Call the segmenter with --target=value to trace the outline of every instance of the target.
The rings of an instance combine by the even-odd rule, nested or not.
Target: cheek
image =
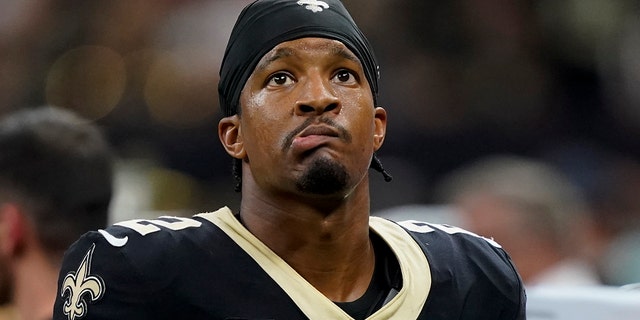
[[[254,157],[258,157],[259,153],[272,152],[279,148],[279,142],[282,138],[280,136],[283,131],[282,124],[283,124],[282,117],[276,108],[268,107],[271,105],[264,94],[257,93],[244,100],[243,116],[242,119],[243,135],[246,148],[251,158],[251,150],[258,150],[258,154],[254,153]]]
[[[258,121],[262,123],[268,123],[276,124],[282,119],[283,115],[286,111],[282,109],[282,106],[288,105],[289,102],[282,98],[274,99],[273,95],[270,95],[263,90],[261,91],[257,91],[247,96],[243,101],[243,114],[253,122]]]
[[[249,158],[254,158],[266,153],[272,152],[275,147],[272,141],[277,139],[274,132],[274,127],[270,124],[271,120],[259,117],[246,117],[243,126],[245,129],[243,133],[244,144]]]
[[[263,92],[265,91],[259,91],[255,92],[252,92],[245,100],[243,105],[245,105],[248,110],[246,111],[250,111],[260,107],[261,106],[265,106],[265,104],[267,100],[267,95]]]
[[[359,139],[361,144],[365,144],[368,149],[373,142],[376,127],[375,120],[375,108],[369,103],[363,102],[352,106],[344,108],[345,118],[350,119],[350,130],[354,139]]]

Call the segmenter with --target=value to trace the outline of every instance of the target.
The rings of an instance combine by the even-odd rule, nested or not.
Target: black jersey
[[[106,229],[87,233],[68,249],[63,260],[54,310],[54,320],[94,319],[350,319],[349,315],[312,286],[285,262],[242,226],[227,207],[214,212],[197,215],[191,218],[163,217],[153,220],[132,220],[118,223]],[[370,227],[391,249],[400,267],[402,287],[394,297],[367,319],[525,319],[525,299],[522,283],[507,254],[494,242],[455,227],[412,221],[397,223],[371,216]]]

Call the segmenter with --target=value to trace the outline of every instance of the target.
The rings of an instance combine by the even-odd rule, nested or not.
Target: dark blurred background
[[[409,204],[439,204],[435,188],[447,174],[480,158],[494,154],[513,154],[541,160],[564,171],[585,193],[602,223],[616,225],[637,225],[640,208],[640,2],[632,0],[367,0],[344,0],[376,51],[381,67],[381,103],[389,113],[388,137],[379,155],[386,169],[395,177],[389,184],[372,172],[373,211]],[[234,19],[248,0],[113,0],[106,1],[38,0],[1,0],[0,5],[0,115],[16,109],[48,104],[70,108],[97,122],[106,130],[120,157],[117,184],[119,188],[114,207],[114,220],[159,211],[187,212],[208,211],[226,205],[236,208],[238,195],[234,193],[230,158],[224,153],[216,133],[219,116],[217,101],[218,68]]]

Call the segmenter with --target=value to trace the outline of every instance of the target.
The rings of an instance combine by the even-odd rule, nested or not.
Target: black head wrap
[[[220,106],[225,117],[237,114],[240,94],[247,80],[262,57],[280,43],[306,37],[319,37],[332,39],[340,41],[359,58],[363,66],[365,74],[376,102],[378,93],[378,66],[372,49],[368,41],[359,29],[346,9],[339,0],[258,0],[244,8],[234,26],[225,52],[220,71],[219,94]]]

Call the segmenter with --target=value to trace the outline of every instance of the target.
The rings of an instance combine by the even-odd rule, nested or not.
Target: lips
[[[306,128],[297,136],[293,140],[291,144],[291,150],[297,153],[300,152],[306,152],[322,146],[334,139],[340,137],[339,132],[335,129],[331,127],[323,125],[313,125]]]
[[[306,137],[314,135],[325,136],[333,137],[337,137],[340,135],[339,134],[334,128],[322,125],[323,126],[313,125],[312,125],[303,130],[298,136],[299,137]]]

